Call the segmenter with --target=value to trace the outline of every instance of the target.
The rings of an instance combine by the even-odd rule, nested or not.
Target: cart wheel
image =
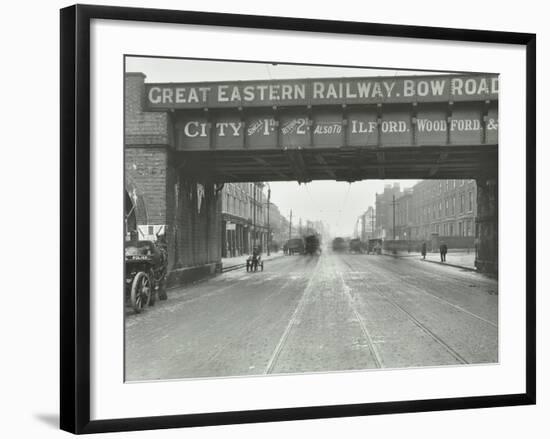
[[[131,295],[131,302],[135,312],[140,313],[144,307],[148,305],[151,297],[151,288],[149,279],[146,273],[140,271],[135,277],[132,284]]]
[[[155,282],[154,272],[151,270],[149,273],[149,278],[152,282],[151,283],[150,293],[149,306],[154,306],[158,296],[158,290],[159,292],[160,283]]]
[[[158,292],[159,301],[160,300],[167,300],[166,282],[165,278],[164,280],[160,281],[160,286]]]

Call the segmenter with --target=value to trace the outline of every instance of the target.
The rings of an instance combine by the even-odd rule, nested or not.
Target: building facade
[[[396,239],[403,239],[429,241],[436,237],[443,239],[452,247],[473,247],[476,234],[477,201],[477,189],[475,180],[424,180],[404,192],[402,196],[396,199]]]
[[[375,202],[375,237],[385,239],[393,239],[394,235],[394,201],[401,197],[402,193],[399,182],[392,185],[390,184],[385,184],[384,191],[380,194],[376,193]]]
[[[232,257],[250,254],[254,246],[260,247],[265,252],[267,248],[269,228],[268,219],[268,201],[265,191],[265,183],[226,183],[222,190],[222,204],[221,245],[222,257]]]
[[[359,238],[360,240],[365,242],[372,238],[376,237],[375,224],[375,210],[373,206],[369,206],[367,210],[360,215],[357,220],[356,225],[354,236],[355,238]]]

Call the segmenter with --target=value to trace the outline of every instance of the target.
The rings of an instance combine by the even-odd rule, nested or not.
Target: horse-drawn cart
[[[254,250],[252,255],[249,256],[246,261],[246,268],[247,272],[254,272],[258,271],[258,268],[260,268],[262,272],[264,268],[264,263],[259,252],[260,251]]]
[[[164,249],[152,241],[144,241],[127,241],[125,247],[125,296],[126,302],[130,304],[136,313],[140,313],[147,305],[151,306],[155,303],[157,296],[161,300],[165,300],[167,297],[165,285],[167,269],[167,257]]]

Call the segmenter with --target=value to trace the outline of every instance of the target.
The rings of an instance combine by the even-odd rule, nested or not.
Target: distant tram
[[[338,237],[333,239],[332,244],[332,250],[335,252],[345,252],[347,249],[346,241],[342,237]]]
[[[321,253],[320,240],[318,235],[312,234],[314,235],[309,235],[305,237],[304,242],[305,240],[305,254],[310,255],[318,255]]]

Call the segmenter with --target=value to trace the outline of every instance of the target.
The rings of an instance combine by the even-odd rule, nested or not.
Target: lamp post
[[[271,235],[270,222],[270,205],[271,191],[269,183],[265,182],[268,187],[267,199],[267,203],[257,202],[257,194],[256,192],[258,183],[254,183],[253,206],[253,248],[257,247],[256,246],[256,211],[258,207],[267,206],[267,237],[266,241],[267,251],[267,256],[270,256]],[[263,248],[263,241],[262,246]]]
[[[256,247],[256,208],[257,210],[256,201],[256,196],[257,184],[255,181],[253,184],[253,246],[252,251],[253,249],[253,252]]]
[[[395,208],[396,204],[395,195],[393,195],[393,202],[392,200],[393,212],[392,218],[393,220],[393,239],[395,242],[396,238],[395,221]]]
[[[267,244],[267,256],[270,256],[271,237],[270,222],[270,205],[271,191],[269,183],[266,183],[268,186],[267,211],[267,227],[268,231]]]

